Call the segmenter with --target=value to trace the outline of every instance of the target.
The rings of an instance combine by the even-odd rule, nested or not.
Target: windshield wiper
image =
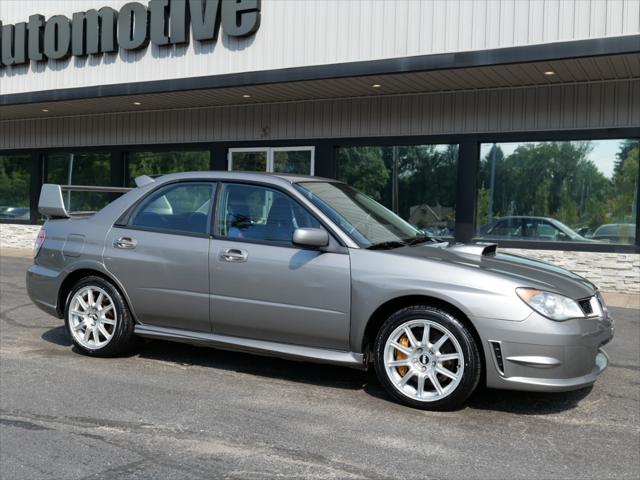
[[[368,246],[367,249],[372,250],[379,250],[399,248],[407,245],[407,243],[400,241],[385,241]]]
[[[407,244],[411,246],[430,241],[432,241],[432,238],[428,236],[424,235],[420,235],[408,240],[407,239]]]
[[[410,246],[416,245],[421,243],[430,242],[443,242],[440,239],[426,235],[419,235],[407,241],[407,244]]]

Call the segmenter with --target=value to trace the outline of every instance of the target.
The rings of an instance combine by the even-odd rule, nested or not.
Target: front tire
[[[374,359],[377,376],[387,392],[398,402],[413,407],[428,410],[451,410],[463,403],[475,389],[479,382],[481,371],[481,361],[477,346],[473,336],[465,324],[453,315],[440,309],[425,305],[408,307],[396,312],[384,322],[377,335],[374,348]]]
[[[95,276],[89,276],[78,281],[72,288],[65,305],[65,323],[67,331],[77,349],[85,355],[103,357],[111,357],[126,353],[134,346],[136,339],[134,332],[134,323],[130,312],[122,296],[112,283],[101,277]]]

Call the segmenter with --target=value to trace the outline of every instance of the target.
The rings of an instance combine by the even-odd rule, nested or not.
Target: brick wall
[[[635,254],[602,253],[512,249],[499,249],[502,251],[527,256],[551,263],[570,270],[587,278],[598,286],[603,292],[622,293],[640,293],[640,255]],[[16,248],[31,249],[40,226],[0,224],[0,248]]]
[[[6,224],[0,223],[0,248],[7,248],[29,249],[33,248],[36,237],[40,227],[39,225],[26,225]]]
[[[500,249],[501,251],[535,258],[570,270],[588,279],[598,286],[603,292],[626,293],[640,293],[640,254],[602,253],[562,251],[513,249]]]

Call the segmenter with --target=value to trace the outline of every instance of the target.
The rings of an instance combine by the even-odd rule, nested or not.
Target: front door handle
[[[231,248],[226,248],[228,249],[223,249],[220,256],[223,261],[240,263],[241,262],[246,262],[248,258],[248,253],[243,250]]]
[[[113,244],[115,248],[126,249],[133,249],[135,248],[137,244],[137,240],[133,238],[129,237],[121,237],[116,240],[115,239],[114,244]]]

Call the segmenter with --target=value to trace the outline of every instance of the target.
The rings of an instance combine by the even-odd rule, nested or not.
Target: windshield
[[[390,242],[400,242],[405,243],[425,235],[394,213],[364,194],[343,183],[319,182],[302,182],[295,185],[313,203],[355,240],[361,247],[365,248]]]

